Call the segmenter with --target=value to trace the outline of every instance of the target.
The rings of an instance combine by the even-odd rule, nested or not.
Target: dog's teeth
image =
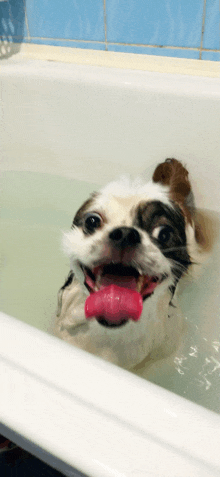
[[[96,289],[98,290],[101,284],[101,277],[102,273],[101,270],[97,273],[96,277],[96,281],[95,288]]]
[[[140,292],[142,288],[144,281],[144,277],[142,274],[138,279],[137,284],[137,288],[136,288],[138,292]]]

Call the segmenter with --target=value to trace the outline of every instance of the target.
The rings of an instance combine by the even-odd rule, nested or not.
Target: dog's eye
[[[152,236],[158,240],[161,244],[166,244],[170,239],[172,235],[173,231],[172,227],[171,227],[167,225],[166,226],[162,226],[156,227],[155,228],[153,231]]]
[[[84,226],[86,231],[91,233],[92,232],[96,229],[100,227],[102,220],[101,216],[99,214],[95,213],[87,213],[84,219]]]

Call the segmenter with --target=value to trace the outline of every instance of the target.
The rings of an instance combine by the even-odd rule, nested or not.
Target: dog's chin
[[[120,328],[124,326],[129,321],[128,319],[124,319],[120,322],[118,323],[110,322],[103,317],[98,317],[100,318],[96,318],[97,321],[101,326],[109,328]]]

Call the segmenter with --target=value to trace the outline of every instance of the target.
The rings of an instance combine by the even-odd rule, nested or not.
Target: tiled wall
[[[219,0],[0,0],[0,33],[2,41],[1,46],[1,56],[6,56],[10,49],[10,42],[22,42],[104,50],[168,56],[220,61],[219,6]]]

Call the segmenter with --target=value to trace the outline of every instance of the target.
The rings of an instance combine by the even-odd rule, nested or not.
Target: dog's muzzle
[[[109,235],[110,240],[113,245],[114,246],[118,248],[123,249],[127,247],[134,247],[141,243],[141,238],[139,233],[135,228],[127,227],[123,226],[123,227],[116,228],[111,231]]]
[[[129,320],[138,321],[141,315],[143,306],[143,300],[151,295],[156,287],[161,282],[161,277],[144,275],[141,271],[133,266],[122,263],[122,261],[118,261],[118,257],[123,257],[127,254],[133,254],[141,242],[141,237],[137,229],[130,227],[121,226],[113,229],[109,234],[108,239],[113,251],[112,255],[114,258],[117,257],[117,262],[113,261],[106,262],[91,269],[80,264],[85,276],[85,284],[90,293],[85,304],[85,314],[87,319],[96,318],[98,322],[104,326],[115,328],[124,324]],[[115,255],[114,251],[118,251]]]

